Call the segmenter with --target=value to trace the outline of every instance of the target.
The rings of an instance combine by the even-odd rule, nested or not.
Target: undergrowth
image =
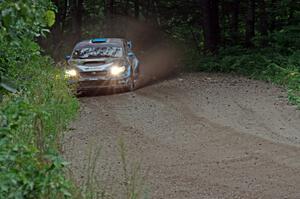
[[[32,198],[36,199],[41,198],[45,199],[49,198],[64,198],[70,196],[70,192],[71,184],[64,178],[64,167],[66,163],[62,160],[59,153],[61,134],[70,120],[76,113],[78,105],[77,100],[70,94],[68,86],[63,73],[60,69],[55,68],[51,59],[40,55],[40,50],[38,45],[30,40],[24,39],[15,44],[4,42],[0,44],[2,49],[7,49],[2,55],[0,63],[7,66],[5,75],[17,86],[18,92],[14,94],[5,94],[2,100],[0,110],[0,198],[10,199],[11,198]]]
[[[0,81],[1,85],[0,96],[0,199],[56,199],[70,197],[71,183],[65,178],[64,171],[65,163],[59,155],[61,135],[68,123],[76,114],[78,103],[76,99],[71,95],[62,70],[55,68],[54,63],[51,58],[42,56],[40,47],[34,42],[35,38],[45,34],[54,22],[55,18],[54,7],[50,0],[18,0],[14,1],[1,1],[0,6],[1,13],[0,22]]]

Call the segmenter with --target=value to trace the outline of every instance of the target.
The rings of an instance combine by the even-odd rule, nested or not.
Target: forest
[[[91,33],[90,31],[98,31],[101,35],[105,29],[105,24],[110,20],[117,17],[126,17],[150,24],[169,34],[169,36],[188,42],[203,52],[208,52],[215,53],[220,48],[240,45],[248,48],[256,46],[259,47],[270,45],[272,34],[281,31],[291,32],[296,34],[299,21],[299,2],[290,0],[281,1],[271,0],[258,1],[228,0],[191,0],[183,2],[179,1],[156,0],[138,1],[123,0],[117,1],[113,0],[107,1],[100,0],[96,1],[82,1],[84,0],[70,1],[53,1],[57,8],[56,17],[56,21],[52,29],[51,34],[54,43],[60,41],[71,33],[76,33],[77,40]],[[116,31],[115,35],[121,34]],[[100,30],[95,30],[96,26]],[[109,25],[114,26],[114,24]]]
[[[273,0],[250,1],[236,0],[194,0],[182,1],[154,0],[140,1],[121,0],[75,1],[53,1],[57,8],[56,21],[47,40],[41,41],[41,45],[46,47],[46,52],[50,53],[56,59],[62,59],[65,54],[70,51],[72,46],[79,40],[94,37],[123,37],[133,40],[138,51],[147,48],[149,43],[156,44],[160,38],[171,40],[179,46],[182,56],[180,64],[184,70],[197,71],[232,72],[285,85],[289,88],[289,99],[295,103],[299,103],[299,57],[300,41],[299,37],[300,3],[295,0],[285,0],[281,1]]]
[[[269,82],[282,86],[286,89],[290,103],[300,107],[300,1],[292,0],[146,0],[0,0],[0,198],[74,198],[78,197],[74,184],[67,178],[65,168],[67,164],[61,157],[61,136],[78,111],[79,103],[70,90],[61,67],[64,63],[64,56],[71,52],[74,45],[81,40],[98,37],[121,37],[133,41],[135,50],[141,52],[162,41],[173,44],[180,50],[180,70],[186,72],[210,72],[231,73]]]

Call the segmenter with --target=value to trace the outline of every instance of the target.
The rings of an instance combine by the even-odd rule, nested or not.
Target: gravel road
[[[101,148],[100,158],[96,165],[95,176],[107,183],[121,178],[121,166],[118,149],[118,140],[122,138],[127,148],[127,155],[128,163],[141,162],[141,175],[145,176],[145,183],[151,199],[200,199],[205,198],[214,199],[255,198],[278,199],[289,198],[300,199],[300,111],[294,106],[288,104],[285,90],[270,84],[259,81],[250,80],[244,77],[220,74],[193,73],[195,74],[183,74],[140,89],[131,93],[80,98],[81,106],[80,114],[77,119],[70,127],[70,131],[65,135],[63,151],[65,157],[70,163],[70,168],[78,184],[87,178],[87,164],[90,152]]]

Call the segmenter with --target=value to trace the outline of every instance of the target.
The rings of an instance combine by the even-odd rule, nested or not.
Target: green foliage
[[[0,18],[0,84],[4,77],[14,84],[18,92],[14,94],[10,94],[1,87],[0,91],[3,97],[0,103],[0,198],[35,198],[64,198],[70,196],[69,190],[70,186],[69,182],[64,178],[64,167],[66,163],[60,158],[58,151],[60,134],[64,129],[76,112],[78,105],[76,99],[71,96],[67,83],[61,70],[53,67],[54,63],[50,58],[41,56],[41,51],[38,45],[32,41],[34,37],[42,34],[47,31],[46,27],[51,26],[54,22],[52,7],[51,1],[46,0],[20,0],[16,1],[1,1],[0,6],[1,13]]]
[[[6,52],[5,57],[12,59],[7,62],[8,67],[7,76],[14,80],[20,91],[16,94],[6,95],[1,105],[0,114],[0,198],[62,198],[70,195],[68,191],[70,184],[65,180],[63,170],[65,163],[59,156],[58,151],[60,134],[76,112],[78,105],[76,99],[71,96],[68,88],[67,83],[61,70],[54,68],[51,59],[39,55],[39,48],[37,44],[28,40],[23,40],[19,42],[18,47],[10,46]]]
[[[272,48],[279,49],[281,52],[286,53],[291,53],[296,50],[299,50],[300,48],[300,39],[299,34],[300,30],[300,26],[299,25],[297,26],[289,26],[285,27],[279,31],[277,31],[271,34],[270,43]]]
[[[48,10],[45,15],[45,19],[47,23],[48,27],[50,27],[54,25],[55,21],[55,15],[54,11],[50,10]]]
[[[9,1],[2,1],[0,4],[1,16],[0,18],[1,34],[11,39],[18,37],[27,38],[32,38],[35,36],[39,36],[47,31],[47,24],[51,25],[51,23],[49,24],[49,16],[46,15],[46,11],[53,9],[51,1],[47,0],[21,0],[13,1],[7,0]]]
[[[1,1],[0,6],[0,49],[0,82],[8,67],[8,63],[12,62],[15,63],[17,62],[22,63],[24,57],[29,56],[32,54],[39,53],[38,49],[25,48],[34,52],[25,52],[22,54],[17,49],[21,49],[20,39],[26,39],[29,41],[33,39],[34,37],[43,35],[48,31],[47,27],[53,24],[54,20],[53,15],[53,6],[50,0],[20,0],[14,1],[8,0],[6,1]],[[29,45],[33,45],[30,42]]]

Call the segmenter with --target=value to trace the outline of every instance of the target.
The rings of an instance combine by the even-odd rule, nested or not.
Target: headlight
[[[116,76],[117,76],[125,72],[126,68],[125,66],[112,66],[110,69],[110,71],[111,75]]]
[[[73,69],[69,70],[66,70],[65,73],[66,77],[76,77],[77,75],[77,71]]]

